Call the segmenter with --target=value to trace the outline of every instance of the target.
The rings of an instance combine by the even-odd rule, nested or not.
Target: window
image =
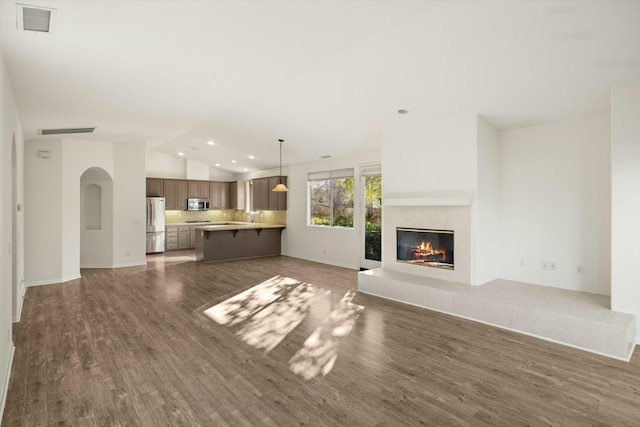
[[[336,227],[344,227],[353,228],[354,198],[354,184],[353,169],[345,169],[341,170],[313,173],[309,173],[308,178],[309,212],[309,225]]]

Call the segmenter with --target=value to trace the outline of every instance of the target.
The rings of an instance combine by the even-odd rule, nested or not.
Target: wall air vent
[[[19,30],[30,31],[41,33],[50,33],[53,31],[55,22],[56,9],[48,8],[37,6],[21,4],[16,4],[17,20],[17,27]]]
[[[97,128],[93,127],[86,127],[84,128],[74,128],[52,129],[39,129],[38,132],[39,135],[50,135],[69,134],[92,133]]]

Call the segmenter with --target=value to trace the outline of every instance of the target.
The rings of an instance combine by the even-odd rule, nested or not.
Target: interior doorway
[[[380,164],[361,167],[360,176],[362,200],[362,221],[360,245],[361,249],[360,263],[360,267],[364,269],[380,268],[382,256],[382,176]]]

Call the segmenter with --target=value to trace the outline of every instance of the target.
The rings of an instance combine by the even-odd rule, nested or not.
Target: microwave
[[[210,201],[207,199],[188,199],[187,202],[187,210],[192,211],[196,211],[209,210],[210,205]]]

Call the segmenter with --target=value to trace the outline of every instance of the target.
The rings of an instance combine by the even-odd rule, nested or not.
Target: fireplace
[[[396,227],[397,256],[397,261],[415,265],[454,270],[454,232],[451,230],[440,230],[409,228]]]

